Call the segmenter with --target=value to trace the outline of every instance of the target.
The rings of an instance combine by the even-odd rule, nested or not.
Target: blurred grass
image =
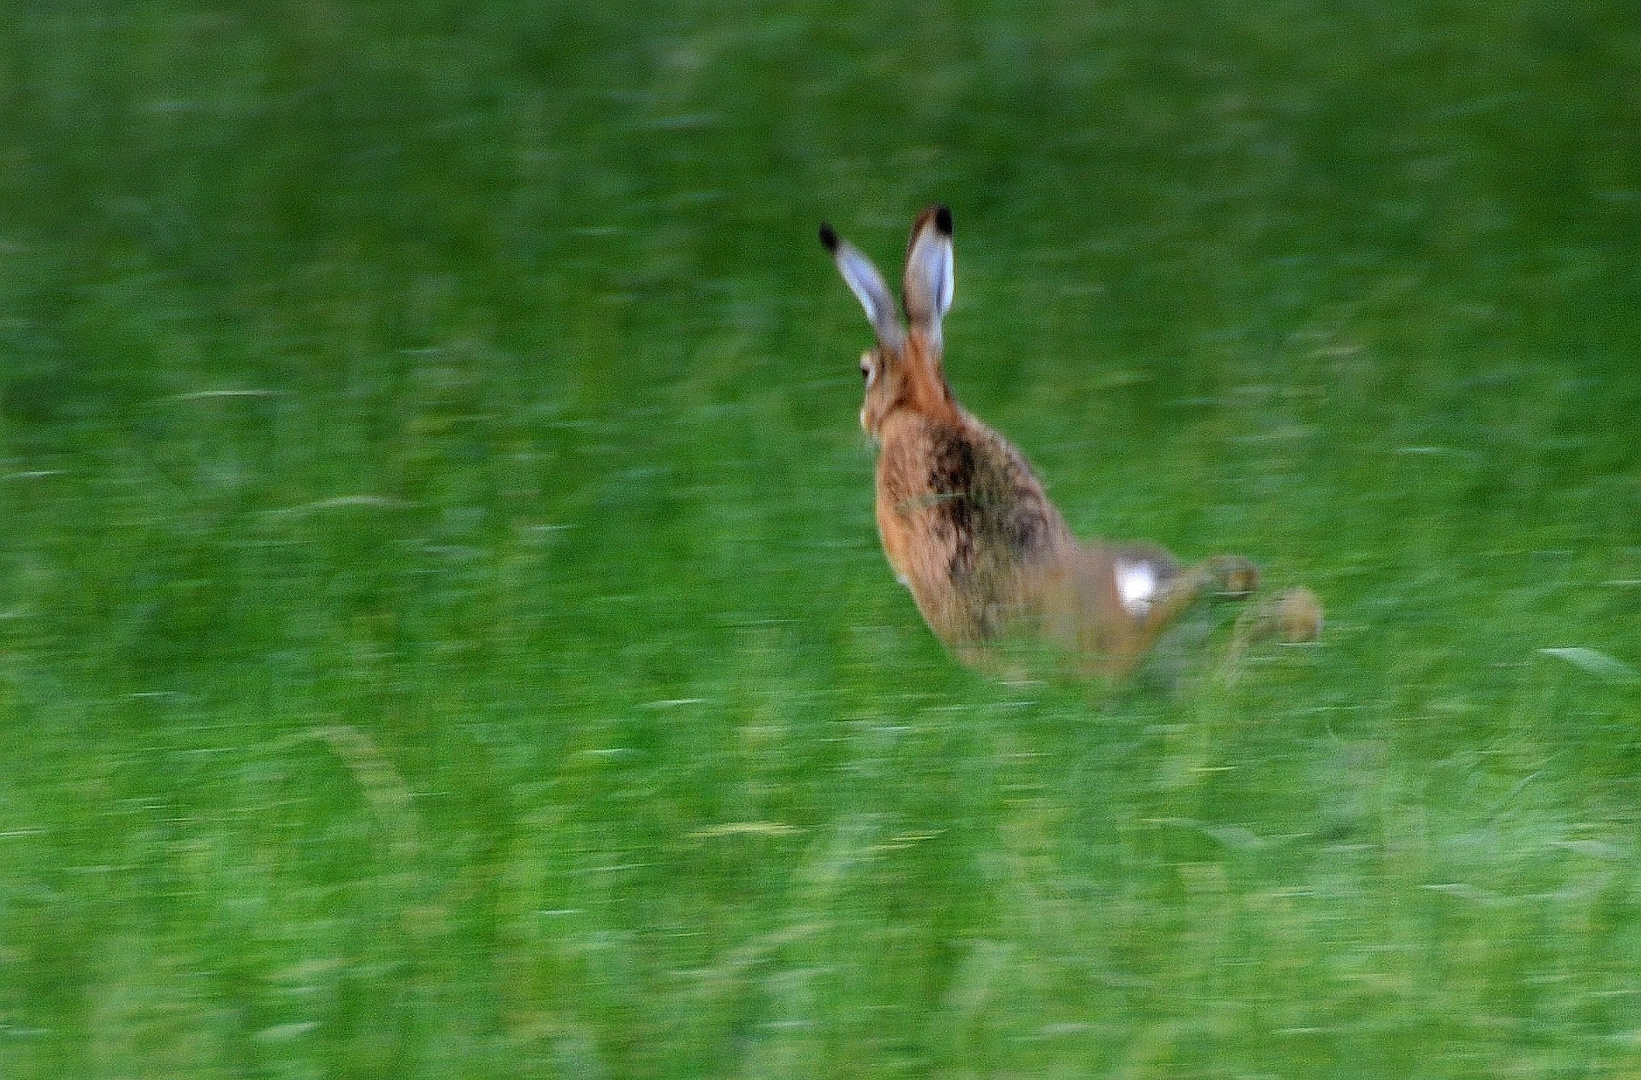
[[[1641,1072],[1640,660],[1641,346],[1641,21],[1626,3],[1157,5],[768,6],[303,3],[6,4],[0,11],[0,789],[0,1073],[9,1076],[1319,1075],[1620,1076]],[[1333,620],[1322,648],[1259,653],[1235,681],[1100,698],[1074,686],[1001,686],[956,669],[929,636],[877,553],[853,364],[866,327],[812,239],[823,215],[890,266],[913,210],[938,197],[957,211],[960,290],[946,333],[959,394],[1027,450],[1081,532],[1154,538],[1189,556],[1234,549],[1323,594]]]

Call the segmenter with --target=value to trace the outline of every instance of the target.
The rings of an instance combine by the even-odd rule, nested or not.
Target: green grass
[[[1581,1077],[1641,1075],[1641,272],[1641,21],[1625,3],[918,6],[619,4],[30,4],[0,6],[0,1075],[110,1077],[1214,1076]],[[891,266],[916,208],[940,198],[957,213],[959,283],[947,365],[964,402],[1023,446],[1080,532],[1155,539],[1188,557],[1235,550],[1323,595],[1331,620],[1321,647],[1264,649],[1220,679],[1221,631],[1175,692],[993,683],[949,661],[878,553],[854,362],[868,329],[813,237],[821,217]]]

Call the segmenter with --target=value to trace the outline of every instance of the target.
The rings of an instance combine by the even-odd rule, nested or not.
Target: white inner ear
[[[1154,565],[1149,562],[1116,560],[1114,574],[1117,593],[1122,606],[1130,615],[1143,616],[1149,611],[1157,590],[1157,576]]]
[[[898,349],[903,339],[903,334],[887,284],[872,262],[856,249],[846,243],[841,243],[834,255],[841,275],[862,306],[879,340]]]
[[[943,238],[937,246],[939,263],[937,268],[938,286],[934,293],[938,300],[939,316],[944,317],[950,309],[953,301],[955,282],[953,246],[949,238]]]
[[[863,256],[853,250],[840,251],[837,262],[842,276],[863,307],[872,325],[876,326],[888,312],[882,310],[883,299],[888,296],[887,287],[873,265]]]
[[[954,258],[952,241],[948,237],[933,236],[920,239],[911,254],[910,276],[927,288],[927,295],[935,306],[936,318],[943,318],[950,309],[954,294]]]

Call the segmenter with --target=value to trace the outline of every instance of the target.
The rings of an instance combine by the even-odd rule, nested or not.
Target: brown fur
[[[1186,568],[1156,544],[1079,544],[1019,450],[960,407],[943,372],[940,321],[951,292],[950,213],[938,206],[919,213],[909,238],[903,293],[910,326],[902,328],[894,319],[886,286],[867,260],[823,224],[821,237],[877,329],[878,345],[861,359],[868,383],[860,422],[880,446],[876,475],[876,518],[886,557],[936,636],[968,663],[986,664],[998,639],[1009,633],[1035,633],[1075,654],[1088,671],[1119,675],[1133,668],[1167,627],[1206,594],[1247,597],[1258,584],[1258,570],[1244,558],[1224,555]],[[1313,640],[1320,632],[1321,608],[1313,593],[1300,588],[1256,606],[1239,622],[1237,643],[1279,634],[1290,640]],[[1137,567],[1151,588],[1145,605],[1125,604],[1118,580]]]

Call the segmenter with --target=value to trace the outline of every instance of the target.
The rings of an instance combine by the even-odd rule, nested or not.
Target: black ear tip
[[[839,236],[828,222],[822,222],[819,227],[819,239],[828,252],[835,252],[839,243]]]
[[[942,204],[934,207],[934,219],[937,230],[942,234],[948,237],[953,235],[953,221],[950,209]]]

